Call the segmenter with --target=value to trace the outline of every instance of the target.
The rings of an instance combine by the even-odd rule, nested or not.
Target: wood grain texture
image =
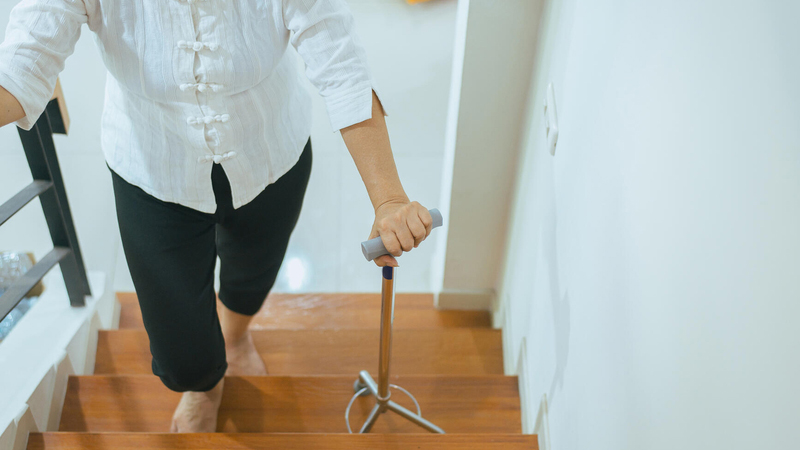
[[[344,410],[353,393],[354,376],[281,377],[226,377],[217,431],[232,432],[284,432],[345,433]],[[181,394],[167,390],[155,376],[134,375],[130,376],[70,376],[59,431],[167,432],[174,409]],[[520,403],[516,377],[493,376],[398,376],[391,381],[414,393],[422,408],[423,416],[452,433],[521,433]],[[374,429],[375,433],[416,433],[422,429],[388,412],[380,417]],[[356,399],[351,415],[352,424],[362,424],[375,401],[369,397]],[[400,392],[394,392],[393,399],[407,408],[413,408],[411,401]]]
[[[443,435],[421,434],[373,434],[359,435],[337,434],[262,434],[258,433],[238,434],[217,433],[213,434],[183,434],[79,433],[30,433],[27,450],[140,450],[144,449],[161,450],[175,449],[198,450],[298,450],[317,449],[340,450],[372,450],[376,449],[397,450],[538,450],[537,435],[481,434],[449,434]]]
[[[62,88],[60,84],[60,79],[57,77],[53,95],[52,94],[51,99],[57,99],[57,103],[61,114],[61,119],[64,126],[65,134],[68,134],[70,126],[70,120]]]
[[[356,375],[361,369],[377,370],[379,341],[378,330],[254,330],[252,334],[255,344],[271,375]],[[393,337],[392,360],[392,373],[399,375],[503,375],[502,339],[501,330],[477,328],[447,328],[427,330],[397,330]],[[95,374],[151,374],[151,357],[148,337],[144,330],[129,329],[125,330],[100,330],[98,339]]]
[[[375,293],[325,293],[323,294],[270,294],[261,310],[255,316],[250,328],[257,329],[379,329],[379,319],[381,306],[380,295]],[[396,311],[394,325],[396,329],[422,329],[456,327],[491,327],[491,317],[489,311],[438,310],[433,307],[433,294],[396,294]],[[117,297],[121,304],[120,328],[142,328],[142,319],[135,293],[122,293],[117,293]]]

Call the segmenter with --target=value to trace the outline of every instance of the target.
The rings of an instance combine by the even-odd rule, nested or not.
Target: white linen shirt
[[[291,42],[306,64],[306,74],[324,98],[334,131],[371,118],[374,81],[368,69],[365,52],[354,31],[353,18],[344,0],[23,0],[12,9],[4,41],[0,45],[0,84],[20,102],[26,115],[16,125],[29,130],[46,107],[66,58],[72,53],[84,22],[93,33],[108,71],[101,127],[101,144],[107,164],[125,180],[157,198],[211,214],[217,209],[211,182],[212,164],[221,163],[228,177],[235,209],[247,203],[295,165],[310,134],[311,105],[294,58],[285,54]]]

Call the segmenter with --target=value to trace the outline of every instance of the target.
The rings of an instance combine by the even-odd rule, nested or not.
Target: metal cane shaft
[[[389,376],[391,353],[391,345],[395,298],[394,291],[394,268],[387,266],[383,268],[382,291],[381,328],[379,360],[378,400],[387,400],[389,397]]]

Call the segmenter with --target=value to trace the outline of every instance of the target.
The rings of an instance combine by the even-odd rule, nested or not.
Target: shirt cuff
[[[33,75],[21,73],[13,67],[6,65],[0,65],[0,85],[16,98],[21,105],[25,116],[15,121],[17,126],[27,131],[31,129],[43,112],[52,95],[44,92],[29,83],[26,83],[21,80],[30,79]],[[41,101],[42,97],[46,99],[43,103]]]
[[[334,132],[372,118],[372,92],[374,91],[380,102],[383,107],[384,112],[384,116],[387,116],[386,109],[374,81],[365,81],[344,91],[331,96],[326,97],[325,101],[331,125]]]

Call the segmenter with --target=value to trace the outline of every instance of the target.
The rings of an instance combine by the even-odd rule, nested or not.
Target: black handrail
[[[39,197],[54,247],[50,252],[10,286],[0,297],[0,321],[8,314],[46,274],[56,263],[60,265],[71,306],[85,306],[85,296],[92,294],[90,288],[67,198],[53,139],[53,133],[66,134],[65,122],[58,104],[58,100],[54,98],[48,104],[46,109],[30,130],[18,129],[23,146],[34,181],[0,206],[0,226],[32,200]]]

